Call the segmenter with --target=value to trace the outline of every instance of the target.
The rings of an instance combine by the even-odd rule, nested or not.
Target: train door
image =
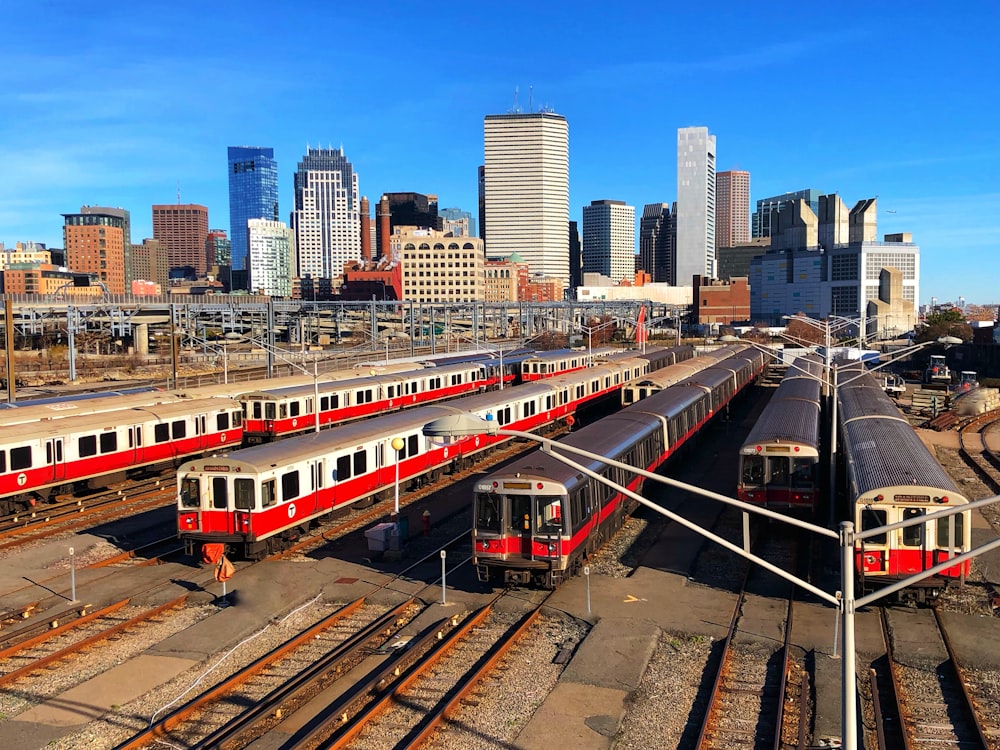
[[[317,511],[320,506],[320,500],[319,498],[320,492],[323,488],[324,478],[325,462],[321,459],[310,465],[312,509],[311,512]]]
[[[129,428],[129,435],[128,440],[129,448],[132,454],[132,462],[134,466],[143,463],[144,459],[142,447],[143,446],[142,437],[143,431],[141,425],[134,425]]]
[[[231,506],[229,495],[229,484],[227,476],[212,476],[211,481],[211,510],[220,512],[216,516],[221,520],[224,516],[224,529],[212,528],[214,532],[223,531],[230,534],[235,533],[239,526],[238,516],[241,511],[230,512]]]
[[[54,438],[46,442],[46,456],[47,462],[52,468],[52,479],[59,480],[66,478],[66,471],[64,445],[64,438]]]
[[[866,539],[859,543],[859,558],[857,568],[863,586],[865,576],[881,576],[889,573],[889,544],[888,534],[884,532]],[[888,520],[885,510],[861,506],[859,530],[864,531],[887,525]]]
[[[522,556],[528,559],[532,559],[532,533],[531,529],[532,497],[525,495],[509,495],[510,503],[509,532],[511,536],[520,538],[520,546],[519,551]]]
[[[944,562],[950,558],[956,556],[966,550],[965,543],[965,535],[964,513],[960,513],[942,518],[936,518],[935,527],[935,541],[932,554],[931,565],[935,565]],[[958,576],[961,572],[958,565],[946,571],[948,575]]]
[[[195,423],[195,433],[199,447],[206,447],[208,442],[205,436],[207,431],[207,418],[205,414],[195,415],[194,421]]]
[[[927,542],[926,524],[917,524],[903,528],[898,531],[898,547],[893,556],[893,560],[890,565],[891,572],[896,575],[905,575],[918,572],[928,567]],[[904,507],[899,520],[905,521],[926,516],[926,510],[922,508]]]

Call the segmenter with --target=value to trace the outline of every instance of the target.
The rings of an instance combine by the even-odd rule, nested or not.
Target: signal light
[[[542,482],[538,482],[536,485],[536,488],[540,490],[543,489],[543,485],[544,486]]]

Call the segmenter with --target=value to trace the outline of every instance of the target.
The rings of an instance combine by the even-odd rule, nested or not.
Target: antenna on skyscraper
[[[181,199],[180,184],[178,179],[177,184],[177,204],[180,205],[181,203]]]
[[[520,109],[518,101],[518,88],[516,85],[514,91],[514,96],[513,107],[512,112],[516,114],[520,112]]]
[[[529,84],[529,113],[533,112],[533,85]]]

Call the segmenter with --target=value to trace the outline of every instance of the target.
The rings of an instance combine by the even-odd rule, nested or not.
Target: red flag
[[[220,558],[215,571],[215,579],[220,582],[224,582],[232,578],[235,572],[235,567],[223,554]]]
[[[635,340],[637,344],[642,344],[646,342],[645,317],[645,307],[641,306],[636,325]]]

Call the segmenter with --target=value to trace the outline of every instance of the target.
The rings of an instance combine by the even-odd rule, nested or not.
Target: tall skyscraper
[[[477,169],[478,199],[479,235],[480,239],[486,240],[485,201],[485,166],[481,165]]]
[[[625,279],[633,280],[635,273],[635,209],[622,201],[610,200],[598,200],[583,208],[582,260],[584,273],[601,273],[617,283]]]
[[[812,189],[808,189],[799,191],[786,193],[784,195],[771,197],[758,200],[756,204],[756,210],[752,217],[752,238],[770,237],[777,231],[777,221],[775,216],[781,209],[792,206],[798,199],[806,202],[814,213],[819,213],[819,205],[820,191]]]
[[[655,203],[644,205],[639,230],[640,261],[642,269],[651,275],[653,282],[665,283],[676,285],[674,248],[676,226],[670,205],[666,203]]]
[[[361,256],[363,261],[368,262],[372,261],[372,248],[373,244],[372,239],[373,231],[370,210],[370,206],[367,196],[362,196],[360,200]]]
[[[707,127],[678,128],[677,139],[677,206],[676,285],[683,286],[691,285],[694,275],[716,277],[715,239],[716,223],[716,176],[715,172],[716,156],[716,137],[709,134]]]
[[[484,124],[484,218],[486,226],[486,249],[489,256],[508,256],[516,252],[527,262],[532,273],[560,279],[564,288],[569,283],[569,163],[568,122],[563,116],[546,111],[485,116]]]
[[[748,244],[750,237],[750,173],[746,171],[732,170],[716,173],[717,218],[716,223],[716,247],[734,247]]]
[[[286,298],[291,297],[292,285],[292,278],[296,275],[294,241],[293,233],[284,222],[261,219],[250,219],[247,223],[248,231],[249,253],[248,260],[249,286],[253,293]]]
[[[573,289],[582,285],[583,281],[582,248],[578,225],[577,221],[569,221],[569,245],[570,277],[569,286]]]
[[[295,238],[299,275],[330,279],[342,276],[345,262],[360,260],[361,254],[360,197],[357,175],[342,149],[310,149],[299,163],[294,178],[295,206],[290,219]]]
[[[205,206],[194,204],[166,204],[152,206],[153,220],[153,235],[167,250],[168,264],[171,269],[188,266],[193,268],[198,275],[204,275],[207,270],[206,247],[208,232],[208,210]]]
[[[89,274],[99,279],[107,292],[114,294],[124,294],[127,290],[125,279],[124,220],[120,215],[106,214],[92,210],[86,213],[64,214],[63,232],[67,266],[73,271]]]
[[[232,268],[245,269],[248,249],[247,220],[259,218],[279,221],[278,186],[278,171],[272,148],[244,146],[228,147],[231,262]]]
[[[130,290],[131,281],[137,277],[134,273],[131,250],[130,211],[120,208],[93,206],[82,206],[80,213],[85,214],[93,213],[122,218],[122,225],[124,236],[124,267],[125,289]]]

